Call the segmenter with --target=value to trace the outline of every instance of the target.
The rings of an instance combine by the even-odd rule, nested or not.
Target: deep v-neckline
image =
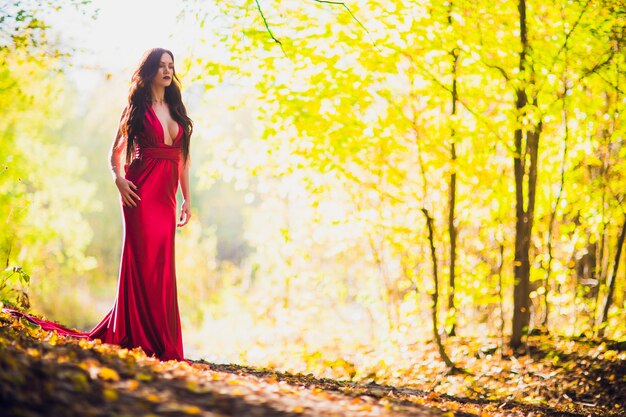
[[[156,112],[153,108],[151,104],[148,103],[148,106],[152,112],[158,123],[161,128],[162,137],[162,141],[164,145],[169,147],[173,147],[181,132],[181,128],[180,123],[176,122],[178,130],[178,131],[177,135],[173,138],[172,139],[172,143],[173,144],[169,145],[165,142],[165,128],[162,123]]]

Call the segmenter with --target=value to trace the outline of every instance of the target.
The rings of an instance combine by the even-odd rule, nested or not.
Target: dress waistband
[[[163,159],[174,160],[178,161],[180,158],[180,148],[178,147],[162,148],[164,147],[146,147],[139,149],[140,158],[148,158]]]

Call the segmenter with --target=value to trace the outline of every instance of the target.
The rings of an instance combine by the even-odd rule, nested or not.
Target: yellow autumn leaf
[[[201,414],[203,410],[198,407],[193,405],[183,405],[180,410],[186,414],[195,415]]]
[[[32,348],[28,348],[26,351],[26,352],[29,356],[38,357],[41,355],[39,350]]]
[[[103,395],[106,400],[109,401],[115,401],[119,398],[119,394],[118,393],[115,389],[109,388],[105,388],[103,391]]]
[[[114,370],[110,368],[104,367],[99,369],[98,373],[98,377],[104,380],[113,381],[119,381],[120,379],[119,374]]]
[[[159,396],[155,394],[149,394],[145,397],[148,401],[153,402],[160,402],[161,400]]]
[[[136,379],[140,381],[150,381],[152,380],[152,376],[149,374],[141,372],[138,372],[135,376]]]
[[[134,379],[132,379],[127,381],[126,389],[131,392],[136,390],[139,386],[140,385],[138,381]]]
[[[78,373],[74,373],[71,375],[71,379],[73,384],[73,388],[78,392],[84,392],[88,391],[89,387],[89,382],[85,373],[80,372]]]

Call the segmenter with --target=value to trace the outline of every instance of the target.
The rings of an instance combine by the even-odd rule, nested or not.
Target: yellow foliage
[[[120,377],[118,373],[113,369],[105,367],[103,367],[99,369],[97,374],[99,378],[100,378],[106,381],[114,381],[116,382],[120,380]]]
[[[107,387],[103,389],[103,395],[106,400],[109,401],[114,402],[112,401],[117,401],[119,397],[119,394],[115,389]]]

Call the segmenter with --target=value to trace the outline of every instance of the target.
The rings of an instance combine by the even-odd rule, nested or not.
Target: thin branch
[[[351,16],[367,34],[367,35],[375,49],[379,52],[382,52],[372,37],[371,34],[358,18],[354,14],[348,6],[344,2],[328,0],[312,0],[318,3],[323,3],[343,6],[348,12]],[[257,7],[265,26],[268,33],[274,42],[278,43],[284,55],[287,56],[285,52],[281,41],[275,37],[270,28],[258,0],[255,0]]]
[[[483,58],[483,64],[489,68],[495,69],[499,71],[505,79],[506,81],[510,81],[510,78],[506,71],[500,66],[493,64],[491,64],[487,63]]]
[[[574,23],[570,31],[566,33],[564,41],[557,52],[554,56],[549,68],[548,72],[551,73],[555,65],[557,60],[563,51],[567,48],[569,40],[572,35],[581,22],[583,16],[587,10],[589,5],[590,1],[587,1],[584,6],[579,15],[577,19]],[[538,86],[537,91],[541,91],[547,79],[548,78],[544,78],[543,82]]]
[[[609,64],[615,55],[615,53],[612,49],[607,58],[597,63],[590,68],[586,70],[573,82],[573,86],[570,90],[575,86],[579,85],[584,80],[592,75],[596,76],[602,81],[611,87],[617,92],[623,95],[626,95],[626,91],[622,90],[617,84],[613,84],[610,80],[606,79],[598,70],[605,66]],[[557,95],[547,106],[546,109],[549,110],[555,105],[559,103],[561,99],[561,95]]]
[[[510,77],[508,74],[505,69],[500,66],[493,64],[491,64],[487,63],[485,58],[482,53],[484,49],[483,35],[482,30],[480,19],[478,19],[477,24],[477,28],[479,36],[479,44],[481,47],[480,51],[481,59],[485,64],[487,67],[492,68],[497,70],[502,74],[506,81],[510,81]]]
[[[359,20],[353,13],[350,9],[344,2],[329,0],[312,0],[318,3],[324,3],[329,4],[340,5],[344,7],[352,17],[362,28],[367,34],[374,47],[380,52],[382,52],[378,47],[372,37],[370,33],[367,29]]]
[[[285,57],[287,56],[283,48],[281,41],[276,38],[273,34],[268,24],[264,14],[262,10],[258,0],[255,0],[257,7],[262,18],[267,31],[273,40],[277,43],[278,43]]]
[[[452,89],[443,83],[432,73],[423,65],[416,61],[411,54],[405,52],[401,54],[410,60],[410,62],[420,69],[423,74],[427,75],[430,80],[434,82],[437,86],[450,93],[452,93]],[[477,112],[473,109],[462,98],[457,101],[470,113],[478,120],[484,124],[490,132],[494,134],[499,140],[503,139],[501,136],[489,122]],[[513,149],[509,148],[510,152]]]
[[[621,89],[620,88],[618,84],[614,84],[609,80],[605,78],[605,76],[600,73],[595,71],[601,67],[599,66],[603,66],[609,63],[610,59],[615,55],[613,53],[612,56],[606,61],[600,65],[601,64],[599,64],[591,70],[590,70],[585,74],[579,78],[579,82],[587,76],[594,74],[600,79],[615,90],[616,91],[623,95],[626,94],[626,92]]]

